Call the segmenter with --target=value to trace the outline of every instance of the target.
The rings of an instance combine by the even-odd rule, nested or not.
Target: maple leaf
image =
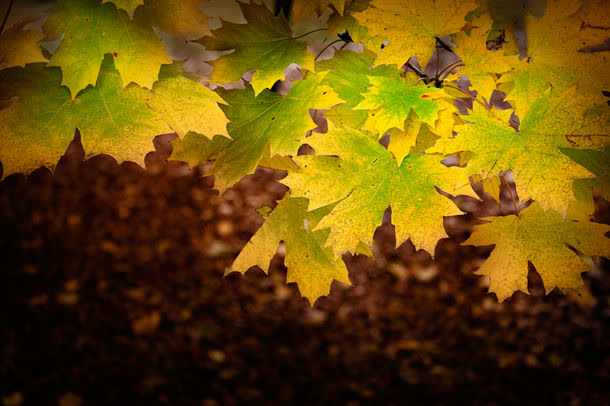
[[[210,75],[214,83],[226,83],[238,81],[244,73],[252,69],[256,69],[251,82],[252,87],[257,95],[265,88],[270,88],[276,81],[285,79],[283,70],[292,62],[312,72],[314,68],[314,56],[307,48],[306,42],[293,39],[291,30],[287,20],[283,15],[275,16],[264,6],[251,5],[249,6],[241,4],[241,9],[248,24],[236,24],[224,21],[222,28],[214,31],[214,37],[206,37],[198,41],[209,50],[222,51],[233,50],[235,51],[209,63],[215,68]]]
[[[610,226],[591,222],[565,221],[560,214],[552,210],[545,211],[538,203],[534,203],[520,212],[518,216],[514,215],[486,218],[490,222],[477,226],[470,238],[462,244],[471,245],[496,245],[490,256],[476,273],[490,277],[490,291],[495,292],[500,302],[518,290],[527,292],[528,260],[533,264],[543,280],[548,292],[556,287],[564,291],[570,289],[579,290],[583,284],[580,274],[591,268],[564,244],[569,244],[586,255],[606,256],[610,255],[610,240],[603,235],[610,230]]]
[[[171,65],[163,65],[159,74],[159,80],[154,84],[151,99],[148,103],[152,109],[163,115],[164,119],[179,136],[185,136],[190,130],[205,135],[211,139],[215,135],[222,135],[229,138],[226,126],[228,121],[218,103],[225,103],[218,94],[206,87],[198,81],[196,76],[182,72],[181,64],[175,63]]]
[[[572,17],[580,22],[580,29],[583,34],[582,38],[585,42],[581,48],[585,48],[588,45],[593,45],[601,43],[608,39],[608,21],[610,21],[610,8],[608,5],[607,0],[589,0],[589,1],[582,3],[577,13],[576,12]]]
[[[350,50],[343,51],[336,51],[332,59],[317,62],[315,66],[316,72],[327,72],[324,83],[331,87],[346,103],[334,107],[325,113],[326,117],[330,119],[337,126],[344,125],[353,128],[360,128],[369,115],[367,111],[352,109],[365,99],[362,95],[369,84],[368,75],[371,72],[367,69],[373,64],[376,55],[370,51],[366,50],[362,53],[355,52]]]
[[[361,53],[349,50],[341,50],[335,52],[333,58],[315,63],[315,72],[328,72],[325,78],[325,82],[336,91],[338,95],[350,105],[355,106],[365,98],[361,95],[369,84],[368,75],[370,73],[369,68],[373,63],[375,59],[375,54],[367,50]]]
[[[230,145],[231,139],[221,136],[215,136],[210,140],[207,136],[194,132],[189,132],[182,138],[176,138],[172,140],[173,150],[171,156],[172,159],[186,162],[191,166],[197,165],[213,158],[221,151],[227,148]]]
[[[515,22],[522,18],[524,10],[525,9],[531,14],[537,18],[541,18],[544,12],[546,1],[542,0],[487,0],[489,11],[494,20],[502,22]]]
[[[569,202],[574,199],[571,183],[577,179],[594,177],[592,173],[563,154],[560,149],[574,146],[564,135],[573,134],[573,130],[586,129],[586,122],[566,113],[571,109],[563,103],[570,103],[573,92],[565,93],[560,97],[547,92],[534,103],[522,121],[518,131],[507,124],[511,110],[496,110],[492,112],[475,103],[471,114],[466,117],[469,122],[455,127],[457,134],[456,138],[441,138],[429,152],[455,153],[462,151],[471,151],[471,157],[465,167],[469,174],[479,175],[484,179],[492,175],[499,175],[509,170],[513,172],[519,197],[524,201],[531,199],[537,200],[545,210],[551,208],[565,216]]]
[[[251,86],[247,86],[245,90],[232,90],[216,89],[220,96],[229,103],[229,106],[221,106],[226,116],[230,121],[228,131],[234,142],[220,153],[210,172],[215,176],[215,187],[222,192],[246,175],[253,172],[264,154],[265,149],[269,144],[269,156],[280,155],[296,155],[301,144],[299,140],[305,138],[307,131],[316,127],[309,113],[310,108],[327,108],[342,102],[333,90],[321,83],[325,75],[311,75],[310,77],[297,81],[286,96],[265,89],[256,97]]]
[[[401,66],[406,63],[409,58],[416,56],[422,61],[430,55],[435,43],[435,37],[441,37],[458,32],[465,23],[464,16],[477,7],[477,2],[473,0],[431,0],[427,1],[413,0],[372,0],[369,8],[360,13],[353,14],[359,23],[367,28],[369,35],[380,37],[390,42],[378,53],[377,64],[394,64]]]
[[[432,254],[439,239],[446,237],[443,225],[443,217],[462,213],[451,200],[437,192],[435,186],[451,194],[465,185],[464,193],[472,195],[466,171],[458,167],[446,167],[440,163],[442,156],[426,154],[412,154],[407,156],[399,167],[389,151],[377,142],[375,138],[357,130],[331,127],[328,134],[314,134],[306,139],[307,143],[315,149],[317,156],[298,156],[294,159],[301,169],[289,173],[281,182],[290,187],[293,196],[309,198],[309,211],[335,203],[336,207],[318,223],[316,229],[331,228],[327,243],[337,256],[354,249],[361,243],[371,246],[374,231],[381,223],[384,211],[391,205],[393,222],[396,226],[396,240],[398,246],[410,237],[415,247],[424,249]]]
[[[324,9],[332,5],[339,15],[343,15],[347,3],[349,6],[350,0],[320,0],[321,7]]]
[[[46,62],[47,60],[43,55],[40,46],[37,44],[42,40],[44,36],[41,32],[33,30],[23,30],[24,26],[38,19],[34,18],[26,18],[12,26],[0,34],[0,70],[12,66],[19,66],[24,67],[26,63]]]
[[[404,122],[412,111],[416,113],[419,121],[434,127],[440,110],[444,108],[450,108],[449,104],[442,104],[439,99],[446,96],[442,89],[429,86],[420,81],[413,80],[413,76],[409,75],[405,78],[401,77],[399,70],[394,67],[385,67],[381,66],[369,73],[370,86],[366,90],[360,103],[353,108],[358,109],[369,109],[369,115],[365,128],[375,133],[382,135],[388,130],[392,128],[404,129]]]
[[[390,129],[389,133],[388,150],[396,157],[399,166],[405,157],[410,153],[420,153],[435,145],[436,141],[439,137],[452,137],[455,118],[455,113],[452,106],[443,110],[439,110],[437,119],[434,127],[422,122],[414,111],[411,111],[404,122],[404,129],[394,128]]]
[[[517,62],[516,58],[504,55],[503,50],[488,50],[486,44],[493,22],[488,15],[485,14],[473,19],[472,24],[476,27],[471,29],[469,33],[465,31],[461,31],[456,34],[453,42],[456,46],[455,52],[458,53],[465,66],[459,67],[459,72],[451,76],[456,78],[462,75],[466,76],[470,81],[472,88],[478,92],[478,94],[489,100],[493,91],[496,87],[496,75],[504,73],[512,70]]]
[[[209,16],[200,10],[199,5],[207,0],[183,0],[179,1],[169,0],[144,0],[144,4],[143,11],[150,20],[152,26],[156,26],[161,30],[180,39],[185,40],[190,36],[196,38],[200,38],[207,35],[212,35],[208,25]]]
[[[102,65],[96,87],[90,87],[81,92],[76,100],[72,101],[68,89],[60,86],[61,74],[59,68],[46,68],[41,64],[30,64],[24,68],[12,68],[0,71],[0,95],[17,96],[18,100],[0,112],[0,132],[3,136],[0,146],[0,160],[3,164],[5,176],[15,172],[27,172],[42,165],[51,166],[57,162],[74,136],[75,128],[81,130],[83,147],[90,154],[107,153],[119,161],[130,160],[143,164],[145,154],[153,149],[152,140],[155,135],[172,132],[160,115],[146,105],[151,93],[133,84],[123,89],[119,74],[114,67],[112,57],[107,56]]]
[[[60,66],[63,76],[61,84],[67,86],[73,96],[90,84],[95,85],[104,55],[108,53],[115,56],[115,64],[121,76],[123,87],[132,82],[150,89],[157,79],[161,64],[170,64],[171,60],[166,54],[163,46],[155,35],[150,22],[141,11],[141,7],[136,10],[132,21],[124,10],[118,10],[113,3],[102,3],[98,0],[59,0],[50,10],[48,18],[43,27],[47,40],[56,40],[64,36],[57,50],[50,59],[49,66]]]
[[[383,40],[367,35],[368,30],[357,21],[352,14],[364,11],[369,5],[370,0],[354,0],[346,2],[343,13],[333,13],[328,20],[328,29],[327,36],[329,37],[347,32],[355,44],[362,42],[371,49],[378,49],[383,41]]]
[[[346,3],[346,0],[293,0],[290,12],[290,20],[293,22],[309,17],[313,14],[321,15],[328,7],[332,5],[339,15],[343,15]]]
[[[290,21],[295,22],[304,19],[313,15],[318,15],[322,13],[326,7],[322,8],[321,1],[319,0],[293,0],[292,4],[290,8]]]
[[[568,0],[549,1],[543,18],[538,19],[527,13],[525,20],[526,31],[528,40],[528,58],[515,63],[516,69],[502,76],[499,81],[503,85],[499,88],[507,93],[507,100],[515,106],[517,116],[523,117],[536,98],[550,87],[556,92],[560,93],[578,84],[578,95],[584,107],[605,102],[601,91],[610,88],[610,79],[607,56],[603,53],[584,53],[579,51],[591,36],[590,32],[582,28],[584,23],[582,17],[576,13],[581,3]],[[607,5],[593,1],[588,7],[592,12],[603,15]],[[549,27],[553,27],[553,35],[549,35]]]
[[[117,8],[125,10],[132,19],[135,9],[139,6],[144,4],[144,0],[102,0],[102,3],[110,2],[114,3]]]
[[[354,109],[369,108],[369,113],[364,128],[382,137],[390,129],[390,139],[388,147],[400,165],[405,157],[416,144],[420,131],[424,131],[429,139],[430,131],[438,133],[442,136],[450,136],[454,121],[453,114],[456,111],[454,105],[442,99],[449,99],[448,95],[441,89],[429,86],[420,81],[415,81],[410,74],[404,79],[395,67],[381,65],[368,72],[370,85],[362,96],[362,100]]]
[[[243,273],[251,267],[256,265],[267,272],[272,258],[276,252],[280,241],[284,242],[286,249],[285,264],[288,269],[287,274],[287,283],[296,282],[303,297],[308,297],[312,306],[316,299],[329,293],[331,282],[335,280],[349,284],[348,273],[343,260],[335,258],[331,249],[323,247],[328,235],[328,230],[313,230],[319,221],[331,210],[333,206],[320,208],[309,212],[307,210],[308,200],[301,198],[292,198],[287,196],[282,199],[260,228],[242,250],[230,269]]]
[[[473,183],[482,183],[483,191],[487,193],[492,197],[498,202],[500,202],[500,188],[502,184],[502,177],[498,176],[490,176],[484,177],[479,174],[475,174],[473,177]]]
[[[576,201],[572,201],[568,209],[568,217],[571,218],[589,220],[594,212],[594,203],[592,197],[592,189],[595,189],[605,200],[610,200],[610,160],[609,158],[610,148],[606,148],[604,151],[571,149],[562,148],[561,151],[571,159],[588,170],[597,177],[594,179],[581,179],[574,182],[573,188]]]

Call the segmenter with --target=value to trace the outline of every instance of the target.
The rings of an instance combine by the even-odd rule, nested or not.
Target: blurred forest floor
[[[345,255],[353,287],[334,282],[329,296],[320,298],[312,309],[293,284],[286,285],[281,246],[267,277],[260,269],[222,277],[235,256],[263,221],[253,209],[275,205],[287,189],[277,182],[283,172],[259,169],[221,197],[211,189],[212,180],[177,162],[166,163],[159,151],[148,155],[146,170],[132,163],[117,164],[112,157],[98,156],[85,160],[83,150],[73,143],[53,172],[42,168],[27,176],[13,174],[0,183],[0,304],[0,398],[3,406],[32,405],[165,404],[174,405],[293,404],[374,405],[435,404],[506,405],[515,404],[610,405],[610,273],[606,263],[603,271],[583,274],[589,290],[581,297],[546,291],[534,270],[530,270],[530,296],[520,291],[501,304],[487,290],[487,280],[473,273],[491,249],[461,246],[473,224],[469,214],[447,220],[449,238],[439,241],[433,261],[428,252],[416,252],[409,241],[395,249],[394,228],[387,220],[375,233],[374,258]]]

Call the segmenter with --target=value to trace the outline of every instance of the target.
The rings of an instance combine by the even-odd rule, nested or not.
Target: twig
[[[14,0],[10,0],[8,7],[6,12],[2,23],[0,27],[0,33],[1,35],[3,31],[7,22],[9,16],[13,5],[14,4]]]

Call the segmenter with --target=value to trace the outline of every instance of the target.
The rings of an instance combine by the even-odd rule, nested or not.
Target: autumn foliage
[[[289,172],[282,181],[291,191],[271,212],[265,210],[266,221],[238,256],[230,270],[243,272],[256,265],[266,271],[281,240],[286,246],[287,282],[296,282],[302,295],[313,301],[328,293],[332,280],[350,283],[342,256],[346,251],[369,254],[374,232],[389,206],[398,244],[408,240],[433,255],[438,240],[446,237],[443,218],[464,213],[453,196],[479,197],[472,186],[481,181],[484,191],[500,201],[500,190],[514,180],[517,189],[509,189],[514,211],[505,216],[484,219],[465,244],[496,246],[478,273],[491,277],[490,289],[502,300],[517,290],[527,291],[528,261],[537,269],[548,289],[579,290],[583,284],[580,274],[595,265],[590,257],[610,255],[609,227],[592,221],[594,195],[609,200],[608,157],[610,110],[606,96],[610,86],[608,51],[584,52],[606,40],[610,9],[605,1],[548,0],[546,6],[521,9],[522,1],[510,1],[519,15],[505,15],[496,1],[418,0],[294,0],[287,17],[273,5],[193,0],[59,0],[49,11],[42,33],[25,29],[29,20],[1,32],[0,36],[0,156],[5,176],[55,164],[79,128],[87,154],[110,154],[118,160],[142,163],[155,135],[177,132],[172,158],[195,164],[212,159],[215,188],[222,193],[261,165]],[[159,36],[220,53],[208,78],[185,71],[186,61],[171,60]],[[285,79],[284,69],[296,63],[301,74],[286,94],[275,91],[274,84]],[[321,36],[328,48],[336,47],[331,59],[312,53],[314,39]],[[323,110],[329,131],[316,132],[310,109]],[[62,40],[52,54],[39,46],[40,41]],[[219,85],[240,81],[242,87],[228,89]],[[352,50],[338,49],[348,43],[359,44]],[[301,153],[305,144],[313,149],[314,154]],[[219,22],[212,30],[208,23],[212,16]],[[241,77],[252,70],[251,81]]]

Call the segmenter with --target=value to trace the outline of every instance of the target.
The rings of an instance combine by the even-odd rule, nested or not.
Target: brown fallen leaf
[[[2,398],[2,405],[5,406],[20,406],[24,403],[24,398],[21,392],[15,392],[11,394]]]
[[[137,319],[132,322],[132,330],[135,335],[144,335],[153,333],[159,325],[161,320],[161,314],[157,311],[153,311],[152,313],[143,316]]]
[[[71,392],[68,392],[58,398],[58,402],[59,406],[80,406],[82,403],[82,398],[78,395]]]

